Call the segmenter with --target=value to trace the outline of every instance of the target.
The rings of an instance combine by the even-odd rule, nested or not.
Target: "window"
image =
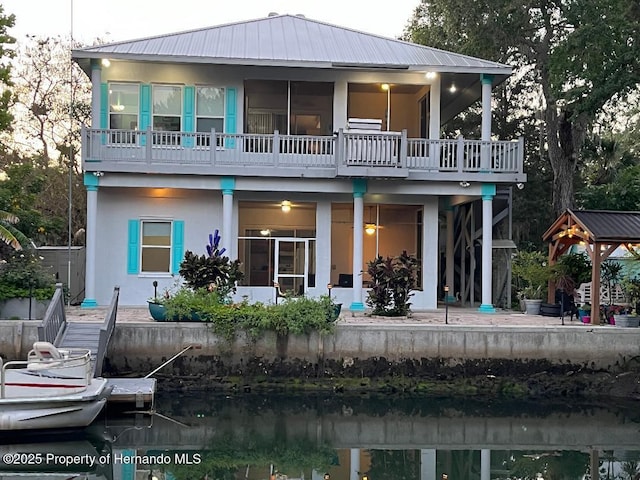
[[[182,87],[178,86],[164,85],[154,85],[152,93],[153,122],[154,138],[154,143],[159,144],[163,144],[176,145],[180,143],[180,135],[162,132],[180,132],[182,127],[181,123],[182,117]]]
[[[138,130],[139,97],[140,87],[136,84],[113,83],[109,85],[109,97],[108,101],[109,109],[109,124],[108,128],[118,130]],[[135,143],[135,134],[131,132],[115,132],[111,134],[111,143]]]
[[[171,222],[167,221],[142,221],[141,261],[141,272],[146,273],[170,273],[171,265],[171,246],[172,242],[171,233]]]
[[[213,128],[218,133],[224,133],[225,97],[225,91],[223,88],[211,87],[196,87],[196,132],[210,133]],[[209,136],[203,137],[198,136],[198,146],[209,146]],[[222,138],[218,138],[218,146],[220,146]]]

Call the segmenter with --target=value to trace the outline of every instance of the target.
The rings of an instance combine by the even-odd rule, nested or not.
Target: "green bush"
[[[40,258],[34,249],[27,249],[13,252],[6,261],[0,265],[0,300],[6,300],[12,298],[26,298],[33,297],[39,300],[46,300],[51,299],[55,290],[55,278],[52,272],[47,268],[43,266]]]
[[[369,262],[367,271],[372,278],[372,286],[367,299],[367,304],[373,308],[372,313],[377,315],[396,316],[404,316],[409,314],[411,304],[408,299],[413,295],[412,291],[417,285],[418,260],[404,250],[400,256],[384,258],[380,256]]]
[[[279,304],[249,303],[245,301],[238,303],[230,303],[217,292],[202,288],[194,291],[188,288],[183,288],[164,301],[168,318],[175,318],[179,320],[190,320],[194,318],[210,323],[214,332],[228,340],[232,340],[240,330],[247,332],[251,338],[257,338],[267,331],[273,331],[280,335],[295,334],[293,335],[306,334],[316,331],[326,333],[333,331],[333,323],[329,320],[333,319],[335,306],[328,296],[323,296],[318,299],[303,297],[288,299]]]

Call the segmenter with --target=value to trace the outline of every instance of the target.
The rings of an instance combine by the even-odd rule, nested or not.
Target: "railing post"
[[[335,157],[336,169],[341,165],[345,165],[345,151],[346,147],[345,142],[344,132],[343,128],[340,128],[337,135],[335,149],[334,148],[335,153]]]
[[[215,166],[217,145],[216,132],[214,128],[211,129],[210,138],[210,143],[209,141],[210,148],[210,163],[213,167],[214,164]]]
[[[457,167],[457,171],[461,173],[464,171],[464,138],[461,134],[457,138],[456,159]]]
[[[407,130],[403,129],[401,132],[400,142],[398,147],[399,151],[399,168],[405,168],[407,164],[407,151],[408,147],[407,134]]]
[[[518,173],[523,173],[524,153],[524,138],[525,137],[521,136],[518,139],[518,151],[516,156],[517,168]]]
[[[272,151],[273,153],[273,163],[276,168],[279,164],[280,145],[279,132],[278,130],[274,130],[273,139]]]
[[[152,135],[152,129],[151,125],[148,125],[146,131],[146,142],[145,155],[145,159],[147,163],[151,163],[152,159],[152,146],[153,142]]]

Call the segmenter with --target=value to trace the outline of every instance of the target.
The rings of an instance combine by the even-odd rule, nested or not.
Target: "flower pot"
[[[38,300],[35,298],[13,298],[4,301],[0,301],[0,318],[7,319],[34,320],[39,320],[43,319],[50,302],[50,300]]]
[[[149,311],[154,321],[167,321],[166,309],[164,305],[152,302],[148,302]]]
[[[586,324],[589,323],[591,323],[590,315],[584,315],[582,318],[582,322]]]
[[[528,315],[539,315],[542,303],[542,299],[526,299],[524,300],[525,304],[525,313]]]
[[[614,317],[615,325],[618,327],[631,328],[635,328],[639,327],[640,317],[633,315],[629,315],[615,314]]]

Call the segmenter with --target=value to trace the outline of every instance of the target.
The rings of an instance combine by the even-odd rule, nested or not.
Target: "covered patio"
[[[591,210],[573,210],[567,209],[551,226],[543,236],[543,241],[549,242],[549,265],[555,264],[560,256],[569,252],[572,246],[577,245],[583,246],[592,263],[591,284],[591,292],[600,292],[601,284],[601,265],[618,247],[624,247],[630,252],[635,252],[634,248],[640,243],[640,212],[607,211]],[[594,293],[591,304],[591,321],[597,325],[600,321],[600,295]],[[549,290],[549,302],[554,303],[555,285],[551,284]]]

